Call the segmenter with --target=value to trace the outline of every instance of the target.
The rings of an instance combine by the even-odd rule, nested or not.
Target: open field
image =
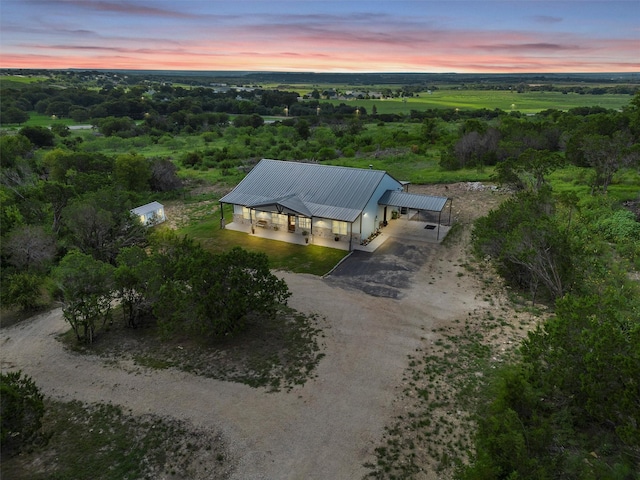
[[[520,93],[504,90],[459,90],[442,88],[431,93],[422,92],[412,97],[384,99],[330,100],[320,100],[321,103],[326,102],[336,105],[344,103],[365,108],[368,114],[372,113],[374,104],[378,114],[388,114],[409,115],[411,110],[422,111],[432,109],[440,109],[457,108],[463,110],[482,109],[510,111],[532,114],[548,109],[567,110],[578,107],[591,107],[595,106],[618,110],[629,104],[632,96],[625,94],[604,94],[600,95],[553,92],[528,92]],[[24,125],[50,126],[54,121],[49,116],[29,111],[30,118]],[[291,87],[302,95],[310,92],[308,87]],[[56,119],[55,122],[71,125],[75,123],[70,119]],[[280,120],[280,117],[265,117],[267,121]],[[358,87],[345,87],[345,90],[357,90]],[[16,128],[20,125],[7,125],[8,128]],[[368,88],[369,91],[376,91],[375,88]]]
[[[409,114],[411,110],[421,111],[436,108],[457,108],[467,110],[485,108],[490,110],[499,109],[505,111],[518,111],[522,113],[536,113],[548,109],[567,110],[572,108],[589,106],[598,106],[609,109],[619,109],[628,104],[632,97],[624,94],[582,95],[575,93],[563,94],[559,92],[536,92],[518,93],[511,91],[483,90],[437,90],[429,94],[423,91],[419,96],[405,98],[362,100],[330,100],[334,104],[347,103],[364,107],[370,115],[375,104],[378,113]]]

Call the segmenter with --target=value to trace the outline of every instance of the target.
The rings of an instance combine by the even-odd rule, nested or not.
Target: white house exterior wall
[[[362,216],[362,227],[361,238],[366,239],[377,229],[380,222],[383,221],[383,217],[384,207],[378,206],[378,201],[383,194],[388,190],[397,190],[402,191],[402,184],[389,175],[385,175],[377,187],[363,211]]]
[[[150,203],[130,210],[130,213],[138,217],[141,223],[146,226],[152,226],[164,222],[166,218],[163,205],[157,202],[152,202]]]

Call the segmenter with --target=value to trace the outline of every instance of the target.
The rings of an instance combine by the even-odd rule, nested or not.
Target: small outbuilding
[[[165,221],[166,219],[165,213],[163,205],[156,201],[149,203],[130,210],[131,213],[139,218],[142,224],[146,226],[151,226],[159,224]]]

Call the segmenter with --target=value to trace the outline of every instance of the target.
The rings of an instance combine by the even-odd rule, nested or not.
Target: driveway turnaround
[[[371,296],[401,299],[412,285],[412,278],[422,267],[429,258],[434,255],[438,248],[437,244],[406,242],[396,239],[388,239],[373,252],[355,251],[346,259],[327,277],[327,281],[335,285],[359,290]]]

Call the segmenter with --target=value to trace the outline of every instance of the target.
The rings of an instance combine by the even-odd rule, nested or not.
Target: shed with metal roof
[[[162,204],[156,201],[154,201],[130,210],[131,214],[136,215],[144,226],[151,226],[164,222],[166,219],[164,208]]]

